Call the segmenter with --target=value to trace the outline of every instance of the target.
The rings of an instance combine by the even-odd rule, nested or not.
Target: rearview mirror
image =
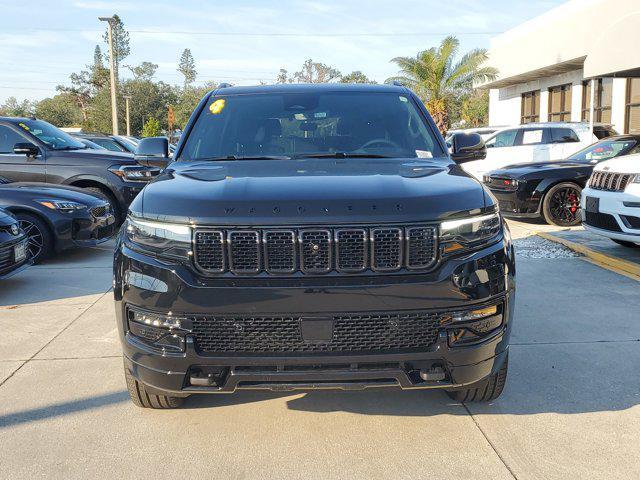
[[[39,154],[39,150],[37,146],[29,142],[20,142],[15,144],[13,150],[15,154],[21,154],[25,155],[29,157],[34,157]]]
[[[135,160],[142,165],[151,166],[155,166],[163,168],[170,162],[169,153],[169,145],[167,137],[149,137],[147,138],[143,138],[138,144],[135,155]]]
[[[486,147],[482,138],[479,134],[475,133],[466,134],[462,133],[455,133],[451,139],[451,156],[452,160],[459,164],[486,158]]]

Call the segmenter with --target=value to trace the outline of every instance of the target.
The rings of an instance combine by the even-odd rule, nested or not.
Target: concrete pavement
[[[0,428],[0,478],[141,478],[152,475],[170,478],[387,479],[422,478],[499,479],[636,478],[640,469],[640,316],[640,283],[570,255],[540,259],[523,254],[518,263],[518,292],[509,377],[503,397],[489,405],[457,404],[440,392],[367,391],[363,392],[317,392],[286,394],[246,392],[228,396],[208,396],[188,399],[183,409],[174,411],[142,410],[130,404],[125,388],[110,291],[110,252],[105,248],[68,254],[0,284]],[[514,237],[524,239],[539,225],[513,224]]]

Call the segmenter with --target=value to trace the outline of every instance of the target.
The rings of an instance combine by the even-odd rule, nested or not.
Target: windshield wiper
[[[319,152],[317,153],[311,153],[297,154],[292,158],[396,158],[390,156],[377,154],[363,153],[334,152]]]
[[[214,157],[202,158],[194,159],[194,161],[226,161],[243,160],[290,160],[291,157],[284,155],[276,156],[278,155],[265,155],[247,156],[243,156],[229,155],[227,156]]]

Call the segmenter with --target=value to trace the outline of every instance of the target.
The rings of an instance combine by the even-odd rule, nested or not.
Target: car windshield
[[[181,152],[180,160],[196,160],[256,158],[288,158],[322,156],[393,157],[411,157],[430,158],[444,155],[432,130],[408,95],[393,93],[361,92],[312,92],[308,93],[277,93],[216,96],[211,98],[199,116]]]
[[[572,155],[569,160],[588,163],[597,163],[604,160],[610,159],[617,156],[625,154],[637,144],[637,141],[632,139],[628,139],[624,140],[603,140],[583,149]]]
[[[42,120],[24,120],[17,124],[26,131],[54,150],[69,150],[86,149],[87,146],[56,127]]]

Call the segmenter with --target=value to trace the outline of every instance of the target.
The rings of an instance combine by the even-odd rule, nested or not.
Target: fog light
[[[448,340],[450,346],[457,346],[476,343],[483,340],[487,336],[503,325],[502,305],[491,306],[464,312],[456,312],[451,317],[450,326],[455,327],[448,330]]]
[[[185,341],[184,334],[189,332],[188,320],[184,318],[141,311],[133,310],[128,310],[128,318],[129,332],[136,337],[156,347],[164,350],[181,352],[185,350]]]

